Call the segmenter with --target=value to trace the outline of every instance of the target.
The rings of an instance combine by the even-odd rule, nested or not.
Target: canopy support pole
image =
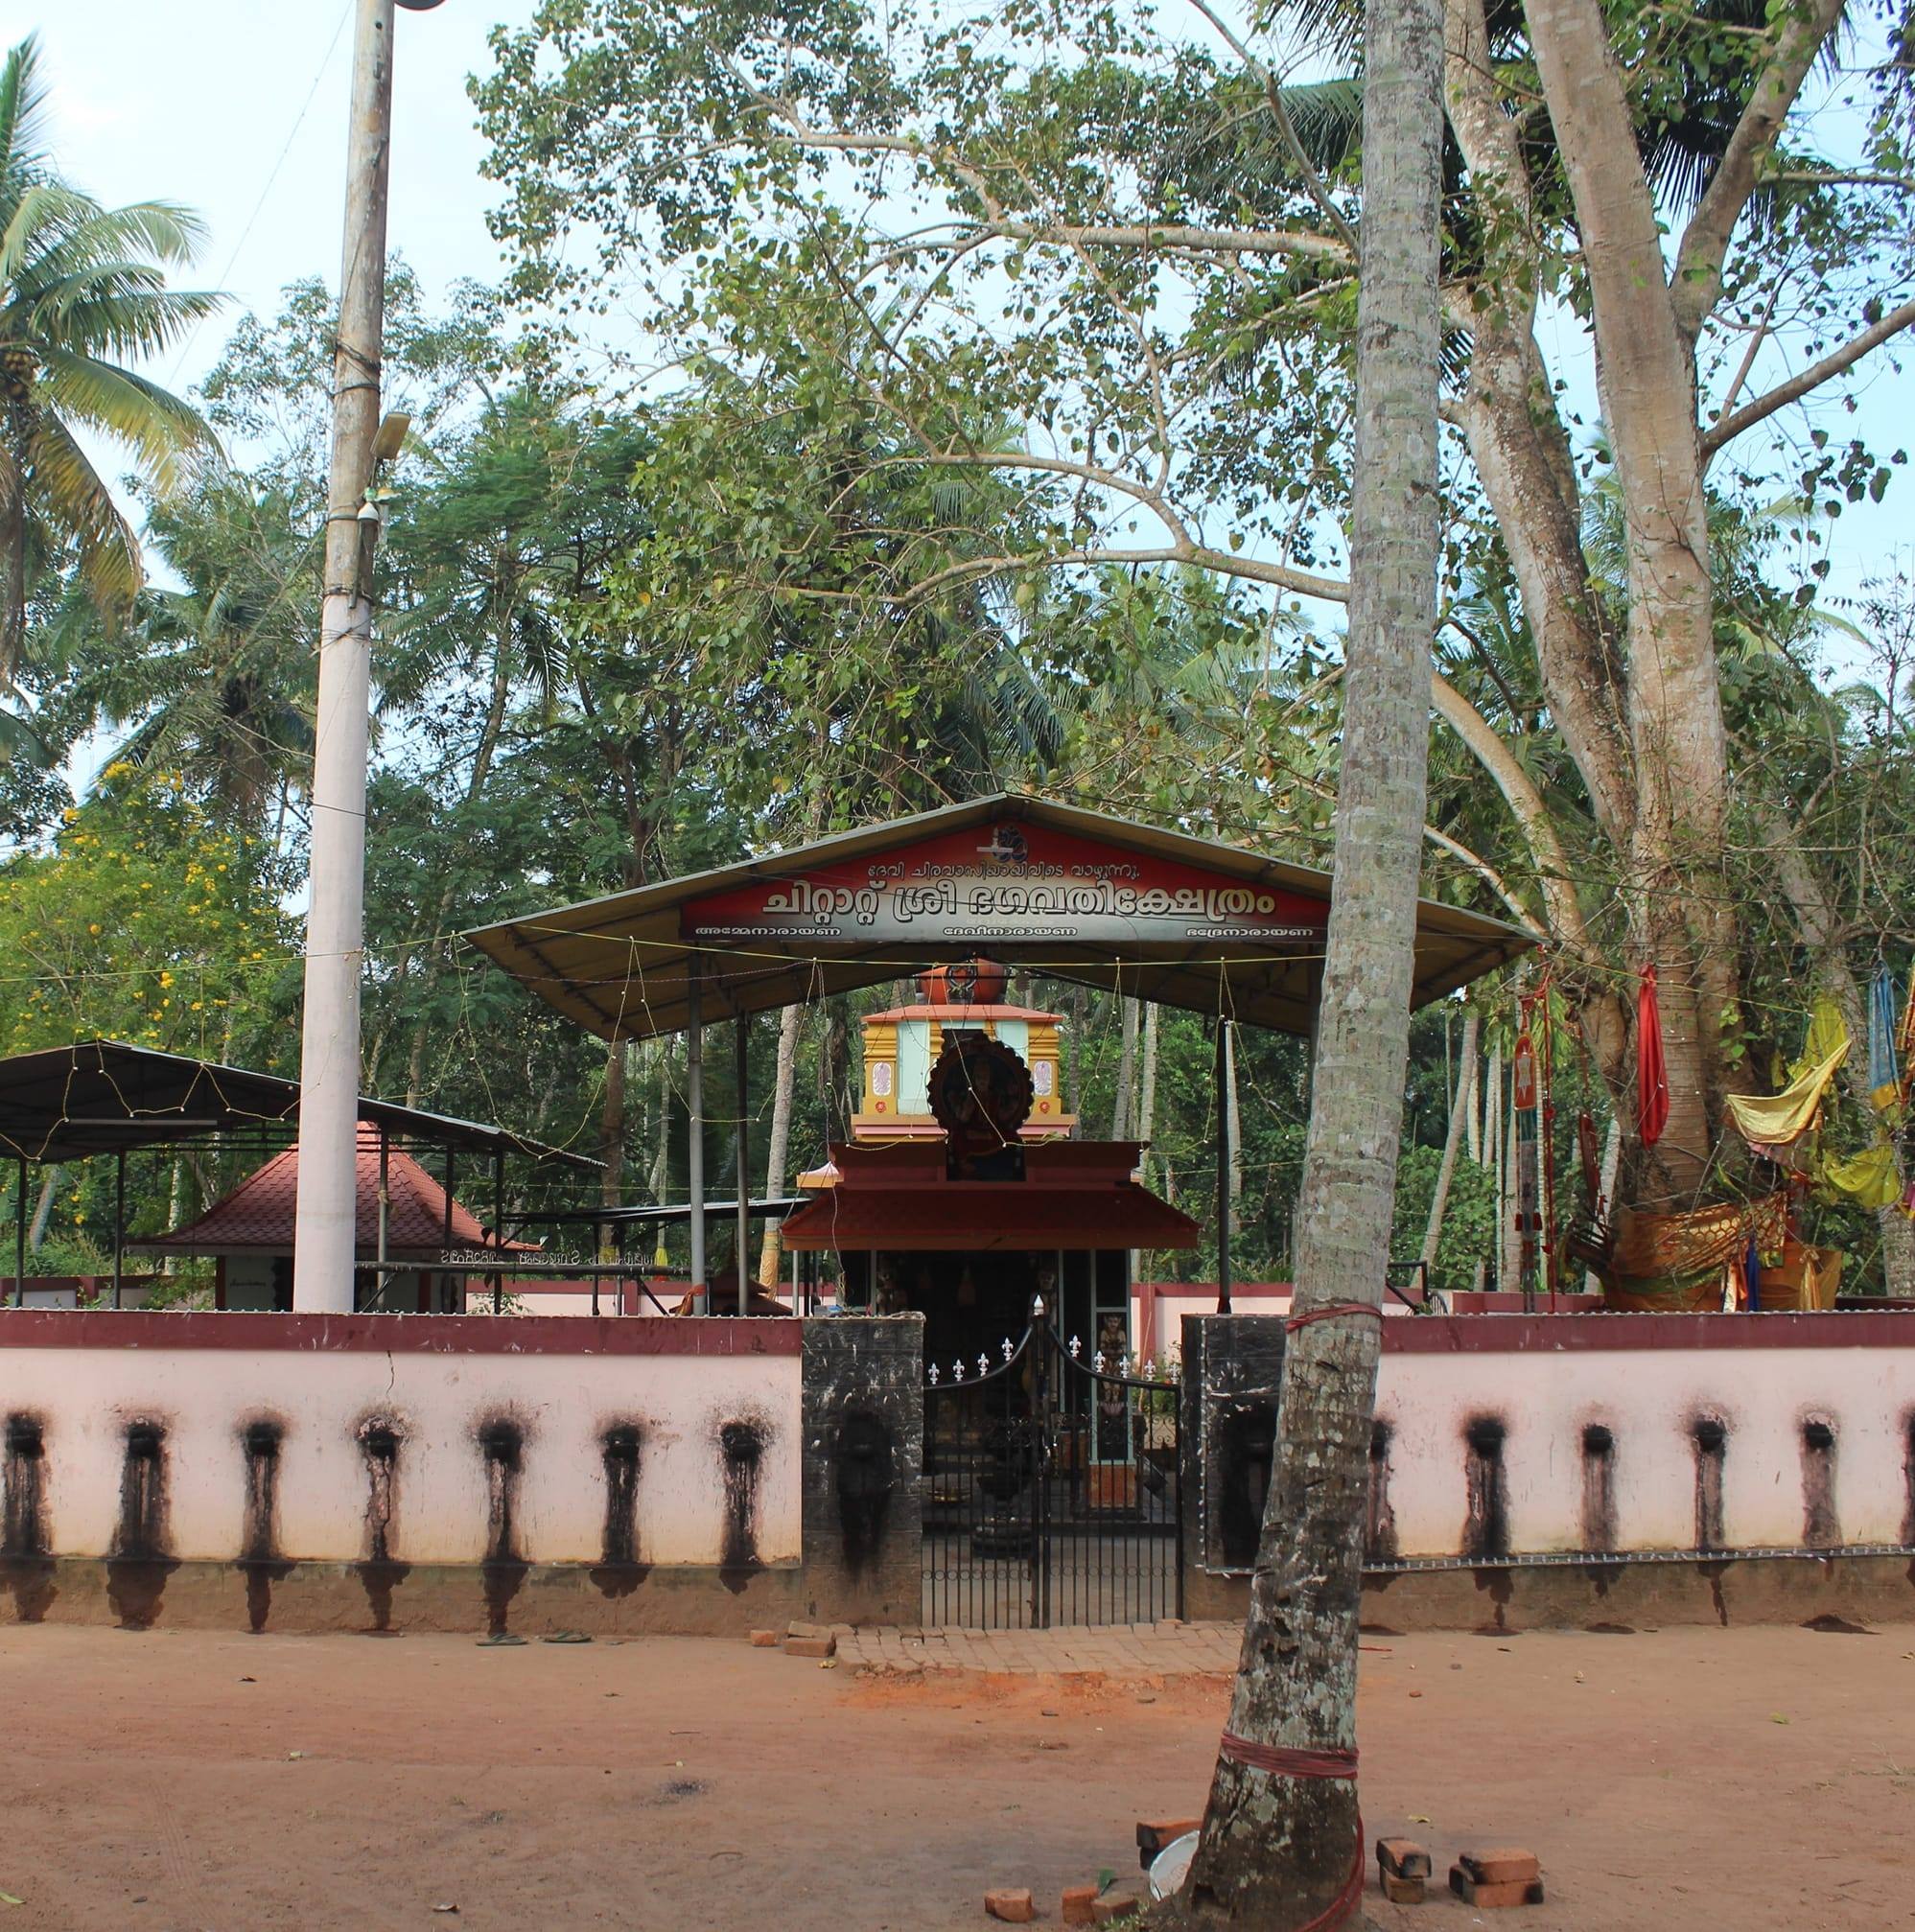
[[[127,1151],[123,1148],[117,1151],[115,1199],[112,1250],[112,1304],[115,1310],[122,1308]]]
[[[15,1273],[13,1301],[16,1307],[24,1307],[28,1224],[27,1192],[28,1188],[28,1163],[24,1155],[18,1159],[15,1228]]]
[[[1216,1314],[1231,1314],[1231,1203],[1229,1194],[1231,1152],[1227,1087],[1229,1022],[1220,1012],[1215,1034],[1214,1077],[1216,1122],[1216,1215],[1218,1226],[1218,1296]]]
[[[379,1152],[376,1251],[376,1303],[383,1307],[388,1280],[387,1268],[389,1222],[389,1141],[386,1129],[383,1124],[379,1129]]]
[[[503,1289],[502,1265],[505,1153],[502,1144],[495,1148],[493,1163],[493,1244],[501,1249],[501,1270],[493,1275],[493,1314],[502,1314]]]
[[[450,1256],[451,1247],[455,1152],[449,1142],[444,1151],[444,1199],[442,1212],[441,1264]],[[446,1300],[446,1283],[451,1279],[457,1279],[459,1312],[463,1314],[465,1305],[465,1276],[453,1277],[441,1273],[439,1300]]]
[[[734,1021],[735,1044],[736,1152],[736,1191],[735,1251],[737,1278],[737,1315],[743,1316],[749,1314],[749,1283],[748,1263],[750,1205],[749,1199],[749,1128],[747,1119],[749,1083],[749,1018],[739,1012]]]
[[[688,962],[687,1018],[688,1185],[690,1283],[696,1310],[711,1312],[706,1281],[706,1234],[705,1212],[702,981],[701,963],[695,955]]]

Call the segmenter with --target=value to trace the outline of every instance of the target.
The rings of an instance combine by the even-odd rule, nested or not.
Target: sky
[[[59,165],[71,179],[109,203],[157,196],[199,210],[211,232],[196,282],[230,292],[230,306],[152,371],[172,387],[194,383],[208,371],[232,322],[249,310],[271,314],[283,286],[302,275],[338,275],[353,0],[68,0],[58,9],[0,0],[0,34],[8,46],[33,30],[40,34]],[[430,303],[458,277],[496,280],[502,265],[484,220],[497,190],[479,176],[483,149],[465,90],[466,76],[490,67],[486,37],[493,25],[525,26],[537,0],[447,0],[432,12],[399,13],[389,240],[420,275]],[[1882,506],[1862,505],[1827,529],[1833,572],[1823,595],[1853,595],[1904,540],[1911,476],[1903,470]],[[1900,377],[1878,356],[1865,400],[1866,422],[1879,434],[1915,417],[1915,372]],[[1590,387],[1575,343],[1559,343],[1576,386]]]
[[[227,314],[205,322],[185,350],[154,366],[190,384],[210,368],[231,321],[249,310],[272,314],[281,287],[306,274],[338,278],[352,35],[351,0],[69,0],[58,7],[0,0],[0,41],[10,46],[34,30],[40,35],[58,163],[67,176],[107,203],[164,198],[198,210],[211,230],[194,283],[230,291]],[[398,13],[389,238],[434,293],[460,276],[496,280],[501,260],[484,223],[493,190],[478,175],[483,149],[465,90],[466,76],[489,65],[485,37],[493,23],[526,24],[535,0],[448,0],[432,12]]]

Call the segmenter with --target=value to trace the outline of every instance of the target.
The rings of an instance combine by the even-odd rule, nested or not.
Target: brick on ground
[[[1380,1868],[1403,1878],[1429,1878],[1434,1869],[1431,1854],[1423,1846],[1407,1838],[1390,1837],[1377,1839],[1375,1850]]]
[[[829,1633],[815,1636],[788,1636],[783,1644],[784,1653],[788,1656],[806,1659],[830,1659],[835,1652],[837,1640]]]
[[[1540,1877],[1529,1881],[1481,1882],[1472,1878],[1460,1862],[1450,1867],[1449,1889],[1464,1902],[1482,1909],[1514,1907],[1544,1902],[1544,1888]]]
[[[986,1915],[1005,1922],[1021,1923],[1032,1922],[1036,1917],[1032,1892],[1028,1889],[1004,1888],[988,1891],[983,1897]]]
[[[1065,1924],[1086,1925],[1094,1923],[1094,1905],[1099,1893],[1096,1884],[1084,1884],[1063,1888],[1061,1898],[1061,1920]]]
[[[1528,1883],[1540,1877],[1540,1863],[1536,1855],[1521,1848],[1498,1847],[1478,1851],[1460,1851],[1458,1860],[1471,1878],[1479,1884]]]

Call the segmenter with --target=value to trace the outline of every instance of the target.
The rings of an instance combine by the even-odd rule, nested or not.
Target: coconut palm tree
[[[190,406],[126,364],[165,348],[218,303],[214,294],[168,290],[167,268],[190,261],[204,232],[197,217],[170,203],[144,202],[110,210],[60,179],[44,149],[45,91],[37,79],[37,42],[29,35],[0,64],[0,684],[11,684],[18,664],[29,588],[49,552],[61,542],[72,545],[80,575],[104,618],[110,622],[125,610],[141,579],[137,539],[81,442],[90,432],[128,448],[146,476],[163,485],[181,454],[211,440],[208,428]]]
[[[188,486],[150,510],[147,525],[153,548],[180,587],[147,586],[133,598],[126,630],[138,648],[103,648],[96,619],[75,691],[95,723],[120,733],[112,756],[136,765],[175,770],[228,826],[253,835],[264,831],[277,798],[309,782],[315,698],[319,539],[286,493],[209,464]]]

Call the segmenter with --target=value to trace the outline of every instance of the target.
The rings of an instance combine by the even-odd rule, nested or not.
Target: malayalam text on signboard
[[[685,938],[705,943],[740,940],[996,945],[1050,941],[1115,945],[1218,940],[1280,944],[1321,940],[1327,916],[1327,902],[1278,886],[1250,881],[1039,827],[1008,825],[946,834],[887,854],[818,868],[789,878],[761,880],[688,903],[682,916]]]

